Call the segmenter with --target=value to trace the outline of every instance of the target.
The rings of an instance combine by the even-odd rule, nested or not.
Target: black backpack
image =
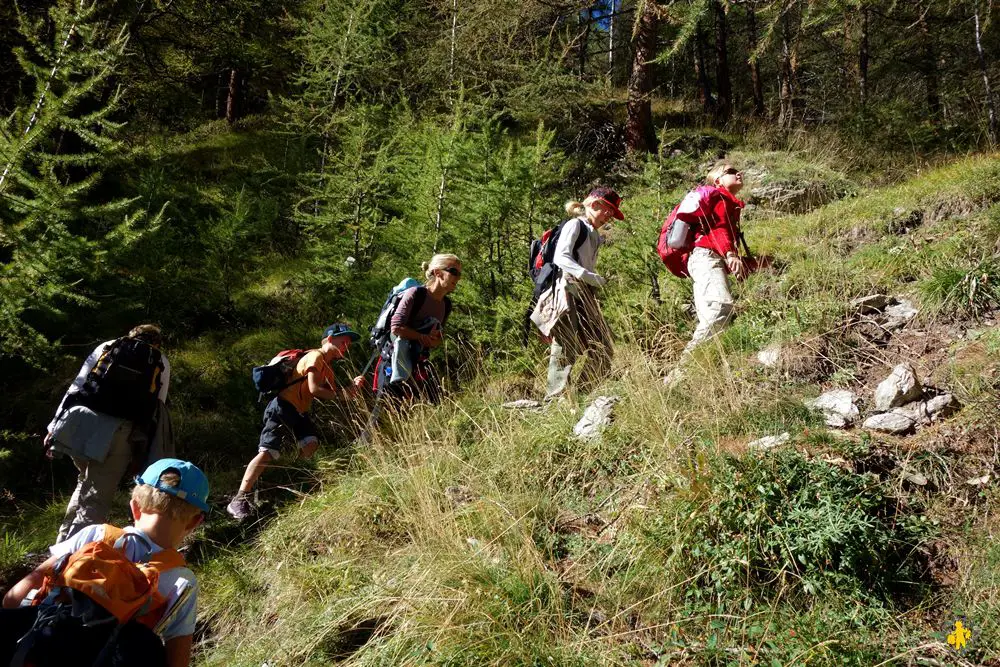
[[[114,617],[109,615],[84,596],[72,603],[62,603],[46,606],[34,606],[0,610],[0,665],[18,667],[64,667],[69,664],[84,667],[133,667],[140,664],[146,667],[166,667],[166,653],[160,637],[147,627],[134,620],[120,626]]]
[[[553,287],[561,274],[561,269],[554,264],[554,257],[559,238],[564,227],[567,223],[578,218],[573,218],[545,231],[539,239],[533,239],[529,248],[529,255],[528,272],[534,284],[533,292],[524,317],[522,331],[522,343],[527,348],[531,323],[530,318],[540,296],[545,290]],[[579,249],[589,236],[587,230],[583,227],[572,249],[572,257],[577,261]]]
[[[140,338],[124,337],[113,341],[104,351],[88,375],[80,391],[71,396],[71,403],[87,407],[97,412],[132,421],[141,428],[148,428],[155,413],[162,381],[161,374],[164,367],[160,350]]]

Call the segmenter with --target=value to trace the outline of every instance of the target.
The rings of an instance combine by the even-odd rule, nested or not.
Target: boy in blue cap
[[[238,492],[227,506],[227,512],[240,522],[254,512],[248,495],[266,467],[279,458],[281,443],[285,434],[289,431],[297,443],[299,457],[310,458],[319,446],[317,432],[309,413],[314,398],[326,400],[340,397],[351,398],[364,383],[364,376],[356,376],[348,388],[338,389],[330,363],[345,356],[351,343],[359,340],[360,336],[344,323],[334,323],[325,329],[320,348],[307,351],[295,364],[295,371],[290,381],[266,407],[257,455],[248,464]]]
[[[50,558],[10,589],[3,599],[4,610],[35,604],[40,609],[55,603],[54,596],[48,596],[40,602],[34,600],[46,577],[55,574],[58,562],[93,542],[112,543],[131,563],[145,563],[156,555],[159,562],[171,560],[179,566],[158,571],[157,589],[166,602],[156,619],[149,620],[164,646],[167,666],[172,667],[185,667],[189,664],[196,618],[197,584],[194,573],[185,565],[183,557],[176,551],[186,537],[201,524],[210,508],[207,502],[209,483],[203,472],[190,462],[177,459],[162,459],[149,466],[141,476],[137,477],[130,504],[134,524],[121,530],[105,523],[86,526],[64,541],[50,547]],[[74,647],[56,646],[38,650],[73,650]],[[0,646],[0,656],[6,657],[7,646]],[[54,636],[54,644],[59,644],[58,636]]]

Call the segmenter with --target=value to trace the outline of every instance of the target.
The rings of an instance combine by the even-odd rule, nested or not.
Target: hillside
[[[697,370],[671,389],[659,381],[688,334],[685,283],[663,281],[660,304],[635,289],[609,286],[605,299],[617,336],[614,378],[595,393],[620,397],[611,426],[592,442],[570,437],[588,397],[537,412],[502,409],[504,401],[540,395],[541,364],[536,360],[513,373],[481,378],[436,409],[421,407],[361,448],[335,450],[310,473],[312,489],[242,532],[216,524],[196,540],[204,602],[198,659],[202,665],[439,664],[499,665],[740,664],[997,664],[1000,549],[995,542],[999,338],[995,326],[1000,228],[1000,162],[987,155],[916,173],[896,185],[859,189],[850,197],[803,214],[781,213],[760,205],[747,219],[750,244],[779,258],[784,270],[754,276],[737,288],[738,318],[726,333],[697,354]],[[956,412],[898,437],[863,428],[833,429],[802,403],[828,389],[852,389],[863,420],[874,412],[874,387],[902,362],[911,364],[925,387],[955,395]],[[920,313],[897,329],[853,299],[876,294],[910,300]],[[656,234],[645,221],[622,225],[600,264],[613,276],[630,237]],[[635,222],[661,193],[635,183],[625,209]],[[972,649],[960,657],[945,641],[959,617],[974,631]],[[769,449],[749,448],[750,441],[788,432],[787,442]],[[781,350],[773,367],[761,365],[756,353],[768,347]]]

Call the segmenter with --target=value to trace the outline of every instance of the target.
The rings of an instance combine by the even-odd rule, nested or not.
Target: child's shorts
[[[300,413],[288,402],[276,397],[266,406],[263,419],[263,427],[260,437],[258,452],[267,452],[276,461],[280,456],[280,447],[283,439],[288,433],[285,429],[290,430],[300,450],[313,443],[318,442],[318,438],[315,427],[309,415]]]

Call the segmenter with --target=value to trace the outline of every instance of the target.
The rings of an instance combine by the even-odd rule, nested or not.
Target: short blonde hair
[[[706,180],[708,185],[715,185],[716,180],[717,180],[723,176],[726,169],[733,166],[730,162],[719,162],[708,172]]]
[[[132,498],[143,513],[163,515],[175,520],[187,522],[202,511],[200,509],[188,502],[168,493],[162,491],[148,484],[139,484],[133,489]],[[159,477],[159,484],[170,487],[178,487],[182,481],[179,474],[168,470]]]
[[[445,269],[453,263],[461,264],[461,260],[456,255],[448,253],[443,253],[434,255],[429,262],[422,263],[422,269],[424,270],[425,276],[428,280],[432,279],[435,270]]]

